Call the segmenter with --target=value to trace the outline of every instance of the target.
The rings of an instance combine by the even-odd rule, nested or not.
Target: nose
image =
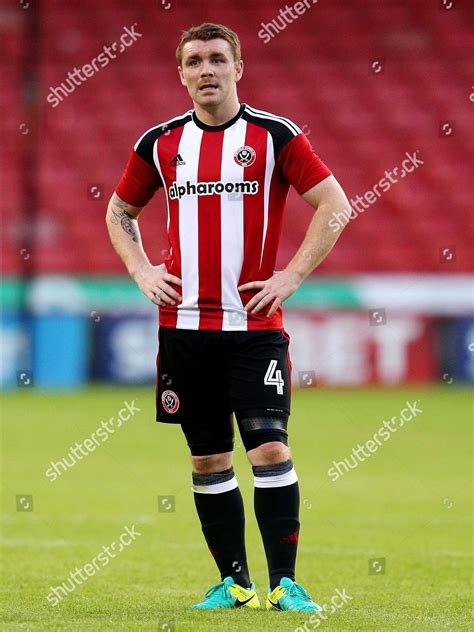
[[[209,65],[208,63],[204,63],[202,69],[201,73],[201,77],[212,76],[214,74],[212,69]]]

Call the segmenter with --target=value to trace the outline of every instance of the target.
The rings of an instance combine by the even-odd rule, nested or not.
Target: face
[[[183,49],[181,65],[179,69],[182,84],[187,87],[190,96],[192,100],[202,106],[216,106],[226,101],[228,97],[236,93],[236,83],[240,80],[243,70],[243,61],[235,62],[230,45],[226,40],[219,38],[207,41],[194,40],[184,45]]]

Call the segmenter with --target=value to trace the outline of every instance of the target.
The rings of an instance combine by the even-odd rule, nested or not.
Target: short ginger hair
[[[237,34],[229,28],[223,25],[214,23],[202,23],[201,25],[192,27],[182,33],[181,39],[176,50],[176,55],[179,66],[182,62],[182,58],[183,48],[186,43],[195,40],[207,41],[218,38],[223,39],[229,43],[234,57],[234,61],[238,62],[241,58],[241,47],[239,38]]]

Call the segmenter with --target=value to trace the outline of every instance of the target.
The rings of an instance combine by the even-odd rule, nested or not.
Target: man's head
[[[236,95],[236,83],[240,80],[243,70],[243,64],[241,57],[240,41],[236,33],[222,25],[210,23],[204,23],[183,33],[176,52],[178,67],[182,84],[187,87],[190,96],[193,101],[204,107],[218,106]]]

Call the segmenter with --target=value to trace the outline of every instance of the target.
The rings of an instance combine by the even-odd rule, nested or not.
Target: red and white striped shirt
[[[301,195],[331,174],[315,153],[302,130],[287,119],[242,104],[237,115],[224,125],[208,126],[200,121],[193,110],[150,129],[141,136],[135,145],[125,170],[116,189],[117,196],[133,206],[144,206],[159,187],[164,187],[168,211],[167,225],[169,250],[165,263],[168,272],[182,279],[182,288],[173,286],[183,296],[181,304],[160,306],[159,326],[183,329],[231,330],[256,330],[283,329],[281,306],[272,318],[267,318],[265,309],[255,314],[245,312],[244,306],[259,290],[239,292],[238,286],[250,281],[265,280],[273,275],[281,230],[284,209],[290,185]]]

